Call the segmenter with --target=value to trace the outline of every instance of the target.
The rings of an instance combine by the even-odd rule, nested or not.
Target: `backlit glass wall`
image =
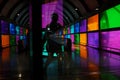
[[[15,35],[16,34],[15,25],[11,23],[10,22],[10,27],[9,25],[10,29],[9,27],[10,33],[11,35]]]
[[[4,34],[9,34],[9,23],[7,21],[1,20],[1,33]]]
[[[16,34],[19,35],[20,33],[20,26],[16,26]]]
[[[0,33],[1,37],[0,35],[1,44],[2,48],[4,48],[17,45],[18,44],[18,40],[20,39],[24,39],[23,40],[26,45],[26,28],[24,28],[14,24],[14,23],[9,22],[5,20],[0,20],[0,26],[1,30],[0,28],[1,32],[0,30],[1,34]]]
[[[80,34],[74,34],[74,44],[80,44]]]
[[[98,14],[95,15],[88,18],[88,31],[92,31],[97,30],[99,29],[98,22]]]
[[[120,52],[120,44],[119,46],[120,40],[120,21],[119,23],[120,15],[120,5],[117,5],[105,10],[99,13],[97,13],[93,15],[89,16],[89,17],[79,21],[72,23],[74,24],[69,24],[69,26],[67,26],[63,29],[62,34],[59,35],[64,35],[63,39],[64,38],[70,38],[72,42],[73,45],[71,46],[78,45],[84,45],[88,46],[92,48],[101,48],[107,50],[113,51],[116,52]],[[96,56],[94,57],[98,57],[98,55],[97,54],[92,54]],[[88,53],[91,54],[93,53]],[[91,57],[93,57],[92,55]]]
[[[16,35],[10,35],[10,46],[12,46],[16,45]]]
[[[120,19],[120,5],[118,5],[116,6],[104,11],[105,12],[100,13],[100,28],[101,30],[106,29],[112,28],[116,28],[120,27],[120,21],[119,23]]]
[[[80,36],[80,44],[85,45],[87,45],[87,34],[85,33],[81,33]]]
[[[70,28],[70,32],[73,33],[74,33],[74,25],[71,25]]]
[[[120,52],[120,49],[119,51],[120,47],[120,43],[119,45],[120,41],[120,37],[119,33],[120,35],[120,30],[116,31],[111,31],[101,32],[101,45],[103,49],[105,49],[115,51]]]
[[[63,0],[56,0],[52,1],[48,1],[47,3],[43,4],[42,5],[42,28],[46,28],[47,24],[49,24],[51,21],[51,14],[55,12],[56,13],[58,14],[59,18],[58,17],[58,21],[62,26],[63,24]]]
[[[10,39],[9,35],[1,35],[2,43],[2,47],[4,48],[9,46],[10,44]]]
[[[85,19],[81,21],[80,22],[80,32],[86,32],[87,28],[87,20]]]
[[[88,33],[88,46],[94,47],[97,48],[99,47],[99,33],[97,32],[92,32]]]
[[[120,10],[119,12],[120,8],[120,5],[117,5],[113,7],[104,11],[101,13],[100,14],[100,26],[101,34],[100,32],[101,38],[100,42],[101,40],[101,45],[102,49],[108,50],[116,52],[120,52],[119,48],[120,50],[120,44],[119,46],[120,38],[119,40],[120,36],[119,33],[120,35],[120,21],[119,23],[120,15]]]
[[[78,33],[79,31],[79,22],[77,22],[76,24],[75,22],[74,33]]]

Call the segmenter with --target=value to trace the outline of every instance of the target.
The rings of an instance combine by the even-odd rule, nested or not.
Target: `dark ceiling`
[[[120,1],[118,0],[63,0],[63,4],[58,5],[58,8],[62,6],[63,6],[63,11],[59,11],[64,13],[62,14],[64,15],[60,15],[63,17],[63,21],[65,25],[71,24],[72,23],[76,21],[77,20],[79,20],[88,16],[94,13],[96,13],[100,11],[104,10],[120,3]],[[29,24],[29,0],[0,0],[0,16],[17,24],[23,26],[25,26]],[[43,4],[55,1],[58,1],[56,0],[42,0],[42,2]]]

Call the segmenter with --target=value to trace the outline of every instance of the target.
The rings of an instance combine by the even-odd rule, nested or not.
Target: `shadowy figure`
[[[46,49],[48,53],[48,57],[46,63],[45,61],[44,71],[46,76],[47,72],[48,71],[46,71],[48,66],[51,62],[55,60],[55,58],[52,58],[55,52],[56,53],[58,54],[62,49],[61,46],[61,44],[59,44],[53,40],[53,37],[55,37],[55,36],[54,34],[63,28],[60,23],[56,22],[58,21],[58,14],[57,13],[53,13],[51,17],[51,21],[46,27],[45,31],[45,35],[43,36],[42,49],[44,45],[47,41],[46,48]],[[52,36],[50,35],[54,35],[54,36],[50,37]]]
[[[23,53],[24,51],[24,45],[22,40],[18,40],[18,46],[17,44],[18,52],[19,53]]]
[[[61,45],[57,43],[50,38],[52,38],[51,35],[53,35],[58,31],[63,28],[62,27],[57,21],[58,21],[58,14],[57,13],[53,13],[51,17],[52,21],[51,19],[50,25],[49,23],[46,27],[45,34],[43,38],[43,43],[42,48],[47,40],[47,43],[46,48],[49,54],[49,56],[53,56],[54,51],[55,52],[59,52],[57,51],[61,50]]]

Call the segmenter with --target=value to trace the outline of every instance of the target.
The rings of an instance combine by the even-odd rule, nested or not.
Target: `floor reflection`
[[[53,64],[55,65],[49,68],[47,68],[47,70],[49,74],[46,75],[49,76],[49,78],[45,79],[48,80],[52,80],[49,75],[53,73],[55,74],[54,76],[54,80],[119,80],[120,74],[119,76],[120,66],[120,55],[119,55],[112,53],[104,51],[100,51],[97,49],[85,46],[79,45],[73,45],[72,48],[72,53],[71,57],[68,57],[68,53],[66,52],[64,52],[65,56],[64,54],[64,59],[59,62],[60,61],[56,59],[49,64]],[[51,71],[48,70],[50,69]],[[57,59],[57,56],[56,57]],[[55,77],[56,76],[58,77]]]
[[[46,51],[42,53],[45,53],[43,57],[44,76],[44,80],[119,80],[120,78],[120,55],[109,52],[104,51],[100,51],[97,49],[85,46],[79,45],[75,45],[73,44],[72,48],[72,52],[69,53],[65,51],[60,53],[60,55],[54,53],[54,56],[50,58],[48,55],[49,54]],[[16,47],[12,47],[10,48],[6,48],[1,52],[0,59],[0,80],[33,80],[31,79],[32,71],[32,61],[31,57],[33,56],[29,56],[29,53],[24,53],[18,54],[17,51]]]

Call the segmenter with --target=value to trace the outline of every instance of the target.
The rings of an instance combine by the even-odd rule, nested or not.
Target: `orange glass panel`
[[[80,44],[85,45],[87,45],[87,34],[86,33],[82,33],[81,35],[80,33]]]
[[[98,14],[97,14],[89,18],[88,19],[88,31],[91,31],[98,30],[99,26],[98,28]]]
[[[87,50],[86,46],[81,46],[80,44],[80,57],[86,59],[87,59]]]
[[[8,47],[9,45],[9,35],[2,35],[1,34],[2,44],[3,49],[4,47]]]

